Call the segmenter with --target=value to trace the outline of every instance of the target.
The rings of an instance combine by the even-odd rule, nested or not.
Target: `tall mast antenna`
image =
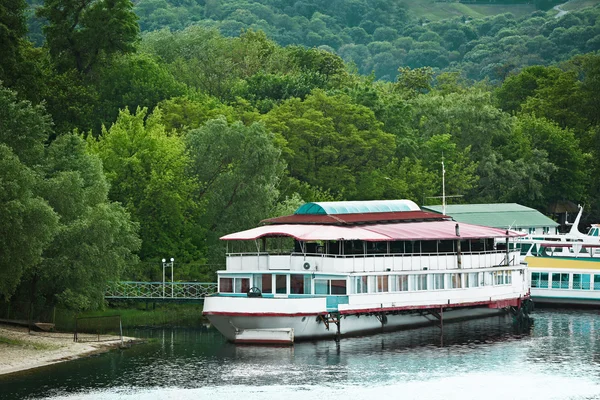
[[[442,162],[441,160],[442,168],[442,211],[443,215],[446,215],[446,210],[445,191],[445,171],[444,162],[443,151],[442,153]]]

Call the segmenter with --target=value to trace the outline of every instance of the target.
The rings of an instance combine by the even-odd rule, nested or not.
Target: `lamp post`
[[[171,268],[171,297],[173,297],[173,272],[174,258],[170,258],[170,262],[169,262],[164,258],[162,259],[163,273],[163,299],[165,296],[165,284],[166,286],[165,277],[166,273],[165,275],[166,268]]]

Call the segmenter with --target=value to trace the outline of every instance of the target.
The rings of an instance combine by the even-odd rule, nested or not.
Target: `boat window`
[[[225,293],[233,293],[233,278],[220,278],[219,282],[219,286],[220,292]]]
[[[252,282],[252,286],[256,287],[261,290],[262,293],[272,293],[272,275],[270,274],[254,274],[253,277]]]
[[[249,282],[250,284],[250,279],[248,278],[234,278],[234,281],[235,293],[246,293],[249,291],[250,287]]]
[[[347,255],[356,254],[364,254],[364,250],[363,243],[362,241],[354,240],[343,241],[344,250],[344,254],[349,254]]]
[[[505,284],[512,284],[512,272],[514,271],[506,271],[504,272],[505,276]]]
[[[377,281],[377,292],[388,292],[389,287],[388,289],[389,276],[387,275],[379,275],[376,277]]]
[[[406,275],[397,275],[395,281],[396,281],[396,285],[395,290],[398,291],[408,291],[408,276]]]
[[[383,254],[387,253],[387,242],[367,242],[367,253],[372,254]]]
[[[497,285],[503,285],[504,283],[504,272],[502,271],[496,271],[492,274],[494,274],[494,284]]]
[[[329,280],[321,279],[315,279],[314,282],[315,290],[315,294],[320,295],[329,295],[330,293]]]
[[[315,294],[319,294],[330,295],[328,294],[337,295],[347,295],[346,284],[346,280],[335,280],[319,279],[315,279]]]
[[[438,242],[438,252],[441,253],[453,253],[455,250],[455,242],[451,240],[443,240]]]
[[[590,275],[588,274],[573,274],[573,289],[588,290],[590,289]]]
[[[422,247],[421,249],[422,253],[436,253],[437,251],[437,241],[425,241],[421,242]]]
[[[532,288],[536,288],[539,287],[540,273],[538,272],[532,272],[531,275],[531,286]]]
[[[366,293],[368,292],[367,287],[367,276],[357,276],[354,278],[355,286],[355,293],[359,294],[360,293]]]
[[[311,289],[312,280],[310,275],[303,275],[304,279],[304,294],[312,294],[312,287]]]
[[[531,287],[542,288],[548,288],[548,273],[544,273],[534,272],[532,274],[532,278]]]
[[[493,285],[493,276],[492,272],[487,272],[483,273],[483,282],[481,286],[489,286]]]
[[[429,277],[425,274],[421,274],[417,275],[413,275],[413,280],[414,290],[427,290],[427,277]]]
[[[479,285],[479,280],[478,273],[468,273],[467,276],[467,286],[470,287],[478,287]]]
[[[331,280],[331,294],[336,295],[345,295],[347,294],[346,285],[346,280]]]
[[[262,283],[261,292],[269,294],[273,293],[272,286],[272,275],[270,274],[263,274],[262,276],[261,285]]]
[[[565,273],[553,273],[552,276],[552,288],[555,289],[568,289],[569,285],[569,274]]]
[[[444,289],[445,287],[444,283],[445,277],[445,275],[443,274],[434,274],[433,277],[433,288],[436,289]]]
[[[283,275],[279,274],[275,276],[275,289],[277,294],[287,294],[287,275]]]
[[[600,290],[600,275],[594,275],[594,290]]]
[[[531,244],[527,243],[522,243],[521,246],[521,255],[526,255],[529,250],[532,246]]]
[[[452,288],[462,288],[462,274],[458,273],[452,273],[454,274],[450,274],[451,278],[451,282]]]
[[[294,274],[290,276],[290,293],[293,294],[305,294],[305,284],[304,275]]]

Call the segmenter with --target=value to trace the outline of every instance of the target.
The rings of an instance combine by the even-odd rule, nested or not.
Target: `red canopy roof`
[[[395,241],[400,240],[457,240],[456,225],[459,225],[460,239],[500,238],[526,236],[526,234],[518,232],[451,221],[442,221],[380,224],[357,226],[319,225],[294,225],[288,224],[263,226],[244,231],[231,234],[221,237],[222,240],[252,240],[264,237],[270,237],[285,236],[304,241],[331,240]]]

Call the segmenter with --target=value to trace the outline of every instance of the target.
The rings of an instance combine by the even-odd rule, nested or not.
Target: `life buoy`
[[[310,263],[306,262],[303,264],[303,268],[306,270],[310,269]]]

